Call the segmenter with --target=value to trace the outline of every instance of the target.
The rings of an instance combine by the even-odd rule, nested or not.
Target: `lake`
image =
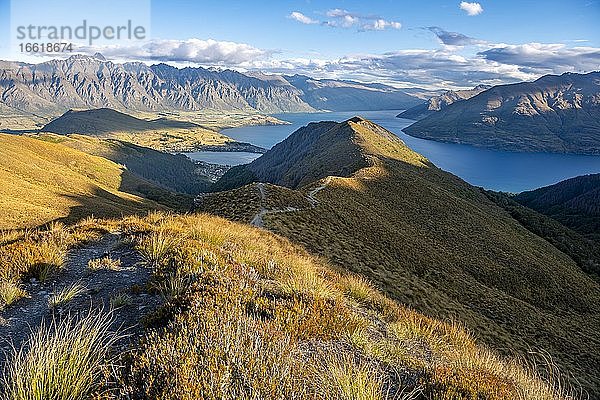
[[[386,110],[384,111],[368,111],[284,114],[274,115],[280,119],[291,122],[291,125],[253,126],[228,129],[224,130],[224,134],[238,141],[247,142],[263,147],[268,148],[283,140],[297,129],[311,122],[327,120],[343,121],[356,115],[360,115],[384,127],[397,135],[412,149],[422,154],[439,167],[456,175],[473,185],[500,191],[519,192],[545,186],[575,176],[592,173],[600,173],[600,156],[593,156],[541,153],[522,153],[488,150],[466,145],[443,143],[411,137],[400,131],[414,121],[394,117],[402,110]],[[247,163],[261,155],[242,152],[231,153],[223,152],[198,152],[187,154],[193,159],[222,164],[235,165]]]

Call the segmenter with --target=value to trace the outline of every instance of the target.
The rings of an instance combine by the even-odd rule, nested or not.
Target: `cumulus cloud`
[[[273,53],[247,44],[227,41],[218,41],[211,39],[204,40],[192,38],[184,40],[153,40],[142,45],[89,47],[80,50],[92,54],[98,51],[110,58],[183,62],[189,62],[216,65],[223,65],[232,66],[268,57]]]
[[[307,16],[300,12],[296,11],[293,11],[288,17],[297,21],[303,24],[317,24],[320,22]]]
[[[404,86],[409,85],[433,89],[438,88],[459,88],[472,87],[481,83],[493,85],[534,79],[539,76],[530,72],[524,72],[516,65],[508,65],[492,61],[479,57],[465,57],[444,49],[436,50],[429,50],[413,49],[381,54],[351,55],[333,60],[311,59],[290,59],[283,61],[269,60],[256,65],[256,67],[270,72],[287,74],[298,73],[320,78],[349,79],[368,82],[378,82],[398,86]]]
[[[304,24],[319,24],[336,28],[355,28],[360,31],[381,31],[387,29],[401,29],[401,23],[396,21],[388,20],[380,16],[372,15],[365,15],[354,13],[341,9],[329,9],[325,15],[327,18],[321,21],[313,19],[300,12],[296,11],[292,12],[288,17]]]
[[[560,74],[566,72],[587,72],[600,69],[600,49],[588,47],[577,47],[569,48],[554,44],[523,44],[525,45],[496,47],[471,55],[461,55],[445,47],[434,50],[413,49],[380,54],[351,55],[333,60],[299,58],[282,61],[270,59],[254,66],[271,72],[288,74],[297,73],[322,78],[350,79],[369,82],[379,82],[397,86],[415,86],[434,89],[441,87],[451,89],[472,87],[479,84],[494,85],[534,80],[548,73]]]
[[[474,2],[470,2],[462,1],[459,6],[462,10],[466,12],[470,16],[475,16],[480,14],[484,11],[480,3]]]
[[[298,57],[286,57],[280,53],[254,47],[248,44],[223,41],[194,39],[180,40],[156,40],[140,45],[122,46],[97,46],[80,49],[91,55],[99,51],[109,59],[155,62],[187,63],[236,69],[241,71],[258,70],[269,73],[304,74],[319,78],[348,79],[370,82],[379,82],[399,86],[415,86],[427,88],[460,88],[471,87],[482,83],[492,85],[535,79],[547,73],[559,74],[565,72],[587,72],[600,69],[600,48],[554,44],[530,43],[515,45],[486,43],[455,32],[450,32],[438,27],[425,28],[436,34],[442,45],[439,49],[411,49],[381,54],[356,54],[334,59],[323,57],[308,58]],[[461,47],[476,44],[480,51],[476,52]]]
[[[558,73],[567,71],[574,72],[596,70],[600,70],[600,48],[588,47],[568,47],[564,44],[554,44],[528,43],[526,44],[514,45],[496,44],[493,48],[478,53],[478,55],[484,59],[504,64],[512,64],[521,66],[525,71],[526,69],[540,73]]]

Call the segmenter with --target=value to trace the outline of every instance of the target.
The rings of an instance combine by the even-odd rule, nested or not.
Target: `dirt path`
[[[307,195],[307,199],[311,204],[313,208],[315,207],[318,202],[318,201],[315,196],[316,194],[327,187],[327,186],[331,181],[332,177],[330,176],[326,177],[322,185],[319,186],[311,190]]]
[[[114,311],[114,327],[127,329],[132,338],[140,333],[140,328],[137,324],[142,316],[161,303],[159,296],[148,294],[136,289],[145,285],[149,280],[151,271],[146,268],[137,252],[122,242],[120,234],[114,233],[106,235],[100,240],[69,251],[65,269],[54,277],[43,283],[33,279],[24,286],[30,297],[23,299],[1,311],[0,316],[4,321],[0,324],[0,367],[6,358],[4,352],[10,350],[12,346],[19,347],[42,322],[48,323],[65,315],[75,316],[79,313],[86,313],[93,309],[110,310],[110,298],[120,293],[126,296],[125,304]],[[80,283],[86,290],[68,303],[53,310],[48,305],[49,296],[74,283]],[[110,270],[88,271],[87,266],[89,260],[105,256],[120,260],[122,264],[118,270]]]
[[[271,214],[300,211],[301,209],[294,207],[288,207],[277,209],[268,209],[265,207],[266,203],[267,193],[266,195],[265,183],[259,182],[257,186],[259,190],[261,207],[251,220],[250,224],[254,226],[264,228],[264,215]],[[326,188],[331,181],[332,177],[326,177],[323,184],[309,191],[305,198],[308,201],[312,208],[315,208],[318,203],[316,196],[317,193]]]
[[[259,190],[260,196],[260,201],[261,207],[257,214],[253,218],[250,223],[252,225],[258,227],[264,227],[263,217],[269,212],[264,206],[266,199],[265,184],[261,182],[256,184]]]

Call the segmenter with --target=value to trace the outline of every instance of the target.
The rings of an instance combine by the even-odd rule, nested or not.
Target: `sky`
[[[35,54],[19,51],[18,44],[37,40],[16,40],[17,26],[78,24],[84,19],[101,27],[121,24],[129,20],[144,27],[146,35],[143,40],[102,40],[77,42],[74,51],[89,54],[100,52],[108,59],[116,61],[164,62],[177,66],[198,66],[236,69],[242,71],[259,70],[266,73],[304,74],[318,78],[350,79],[367,82],[379,82],[399,87],[464,88],[482,84],[495,84],[531,80],[548,73],[578,72],[583,73],[600,69],[600,0],[497,0],[465,1],[444,0],[300,1],[277,1],[105,0],[101,2],[66,0],[0,0],[0,58],[37,63],[58,56],[44,53]],[[71,54],[59,53],[60,58]]]

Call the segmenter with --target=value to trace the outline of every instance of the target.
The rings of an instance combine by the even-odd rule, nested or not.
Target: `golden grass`
[[[177,216],[153,212],[149,217],[130,216],[120,220],[88,221],[72,228],[67,242],[75,245],[79,230],[119,230],[126,233],[153,268],[152,286],[163,294],[166,303],[143,321],[149,326],[139,346],[122,354],[119,363],[124,367],[113,371],[109,387],[130,398],[193,399],[203,398],[274,399],[289,398],[290,392],[298,399],[411,399],[419,393],[429,399],[567,399],[566,391],[542,380],[535,371],[516,360],[504,358],[477,343],[463,327],[429,318],[396,303],[382,294],[369,282],[357,276],[337,272],[327,263],[311,256],[286,240],[267,232],[206,215]],[[80,398],[103,393],[100,371],[110,345],[114,342],[106,324],[100,323],[101,329],[84,328],[72,321],[50,329],[43,328],[31,340],[32,351],[21,350],[15,354],[3,378],[11,399],[31,398],[32,389],[42,393],[37,399],[54,392],[57,399]],[[127,294],[115,294],[110,298],[113,309],[130,304]],[[48,238],[33,234],[31,244]],[[37,380],[37,390],[30,385]],[[79,361],[87,357],[85,366]]]
[[[102,158],[88,155],[60,144],[46,142],[23,136],[0,134],[0,208],[2,212],[0,216],[0,230],[6,230],[40,226],[50,221],[62,218],[69,218],[73,221],[86,216],[92,211],[99,216],[117,217],[123,214],[140,213],[146,210],[160,208],[156,203],[131,194],[142,181],[134,177],[121,166]]]
[[[109,361],[109,350],[119,336],[110,330],[111,318],[108,314],[92,313],[79,320],[69,317],[60,322],[53,321],[49,326],[42,324],[22,347],[13,351],[9,356],[6,368],[2,377],[3,388],[2,399],[13,400],[55,399],[60,400],[84,400],[98,394],[104,383],[105,370],[104,365]]]
[[[306,208],[293,212],[270,214],[264,219],[266,227],[334,264],[338,271],[348,270],[366,278],[394,299],[441,320],[456,319],[463,321],[482,341],[506,354],[526,354],[529,349],[544,349],[552,354],[556,363],[580,382],[585,389],[599,396],[600,379],[595,372],[600,356],[598,346],[585,338],[595,337],[595,328],[600,322],[600,287],[567,256],[542,238],[529,231],[475,188],[427,163],[426,159],[359,126],[357,138],[364,154],[371,157],[371,165],[346,178],[336,177],[317,196],[319,201],[315,208]],[[373,301],[372,288],[362,282],[351,282],[344,295],[355,300],[364,307],[389,315],[389,308],[384,300]],[[236,213],[236,204],[226,192],[217,194],[207,206],[213,206],[216,214],[241,220],[245,212]],[[284,208],[288,190],[269,186],[269,193]],[[298,194],[307,194],[314,184],[296,191],[295,196],[289,196],[291,205]],[[244,211],[247,206],[243,199],[239,209]]]
[[[101,258],[92,259],[88,261],[87,268],[88,271],[94,272],[102,270],[119,271],[122,264],[120,259],[114,259],[109,256],[105,256]]]
[[[29,239],[9,244],[0,248],[0,276],[7,280],[12,280],[17,279],[22,276],[29,276],[43,282],[63,268],[67,255],[66,250],[68,243],[64,242],[65,238],[60,236],[54,236],[52,232],[45,232],[36,240]]]
[[[298,398],[360,398],[369,399],[412,398],[420,391],[431,398],[500,399],[513,398],[554,399],[567,397],[516,361],[502,358],[492,351],[479,345],[463,327],[427,318],[388,299],[363,278],[346,274],[342,275],[283,240],[264,232],[205,216],[153,217],[154,223],[144,235],[141,243],[155,234],[164,237],[166,231],[180,239],[178,246],[159,246],[160,257],[154,258],[157,284],[162,284],[167,302],[154,321],[173,320],[167,329],[155,331],[145,338],[141,350],[133,356],[132,369],[120,378],[123,386],[131,388],[133,396],[186,399],[201,398],[281,398],[282,393],[296,393]],[[130,217],[124,224],[143,225],[134,217]]]
[[[50,308],[54,309],[65,305],[71,301],[75,298],[86,293],[87,289],[82,283],[78,282],[73,283],[68,285],[51,295],[48,300],[48,304]]]
[[[14,303],[20,299],[28,296],[27,292],[25,291],[19,283],[17,283],[0,279],[0,310]]]

